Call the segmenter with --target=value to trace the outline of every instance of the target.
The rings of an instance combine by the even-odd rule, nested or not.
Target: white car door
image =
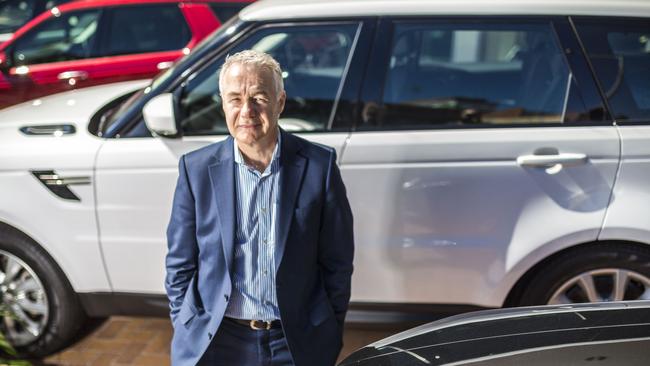
[[[372,75],[384,83],[375,103],[366,103],[365,121],[352,135],[342,160],[342,171],[355,216],[356,251],[353,301],[363,302],[468,304],[500,308],[508,292],[524,271],[551,253],[567,246],[596,240],[604,218],[619,160],[619,138],[610,121],[574,112],[587,109],[568,62],[549,21],[481,19],[397,20],[389,26],[393,40],[386,40],[388,61],[385,74]]]
[[[599,23],[589,18],[575,19],[578,32],[584,44],[598,78],[607,94],[609,104],[617,124],[622,140],[621,168],[613,193],[612,203],[601,234],[602,240],[617,240],[650,244],[650,220],[648,213],[650,198],[648,187],[650,180],[650,87],[649,73],[650,69],[650,21],[638,19],[613,19]]]
[[[172,139],[145,137],[127,137],[107,140],[98,155],[96,169],[98,219],[102,246],[110,280],[114,291],[158,294],[164,292],[164,258],[167,251],[165,232],[171,210],[172,197],[178,173],[177,168],[178,160],[182,154],[225,138],[227,133],[218,88],[218,70],[224,59],[219,56],[187,77],[179,90],[173,91],[179,95],[178,116],[183,135],[181,139]],[[254,31],[225,53],[233,53],[240,49],[253,48],[272,54],[281,63],[287,100],[280,124],[284,129],[341,151],[349,134],[348,129],[336,133],[332,128],[333,113],[345,79],[347,68],[360,27],[358,22],[330,23],[288,26],[284,25],[267,27]]]

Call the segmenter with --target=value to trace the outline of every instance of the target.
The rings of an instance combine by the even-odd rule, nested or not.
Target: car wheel
[[[13,316],[4,316],[0,324],[0,330],[21,355],[28,355],[32,357],[41,357],[52,353],[66,346],[77,332],[85,317],[76,295],[60,269],[43,249],[23,234],[4,227],[0,227],[0,287],[2,295],[2,302]]]
[[[650,299],[650,249],[621,244],[599,244],[570,250],[547,263],[529,283],[521,298],[521,305],[562,304],[631,300],[643,300]]]

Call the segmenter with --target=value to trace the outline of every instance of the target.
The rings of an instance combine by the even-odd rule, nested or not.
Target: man
[[[220,70],[219,83],[227,125],[231,136],[227,139],[190,153],[180,159],[178,180],[169,227],[166,286],[174,329],[171,354],[173,365],[267,365],[330,366],[334,364],[342,345],[343,324],[349,301],[353,253],[352,215],[333,149],[315,145],[278,129],[278,120],[286,99],[280,66],[270,55],[248,49],[228,57]]]

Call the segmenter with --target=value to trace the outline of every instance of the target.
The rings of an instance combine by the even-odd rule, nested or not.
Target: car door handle
[[[169,68],[173,65],[174,62],[172,61],[167,61],[163,62],[159,62],[157,65],[157,69],[160,70],[165,70]]]
[[[525,155],[517,157],[517,164],[523,167],[536,167],[547,168],[559,164],[565,166],[574,166],[584,164],[588,161],[586,154],[572,153],[561,153],[563,154],[545,155]]]
[[[84,80],[88,78],[88,73],[84,71],[66,71],[61,73],[57,76],[58,80],[66,80],[73,79]]]

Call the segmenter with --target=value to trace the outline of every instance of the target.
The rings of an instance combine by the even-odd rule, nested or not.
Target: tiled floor
[[[169,347],[171,336],[171,326],[168,320],[163,318],[129,317],[112,317],[71,347],[42,361],[42,365],[54,366],[91,365],[116,365],[160,366],[169,365]],[[340,359],[357,349],[371,342],[395,333],[404,328],[398,326],[384,327],[380,329],[357,326],[346,326],[344,337],[344,348],[341,354]]]
[[[64,351],[45,359],[47,365],[159,365],[169,365],[168,357],[169,353],[169,344],[171,337],[171,327],[167,319],[159,318],[133,317],[112,317],[83,339]]]

